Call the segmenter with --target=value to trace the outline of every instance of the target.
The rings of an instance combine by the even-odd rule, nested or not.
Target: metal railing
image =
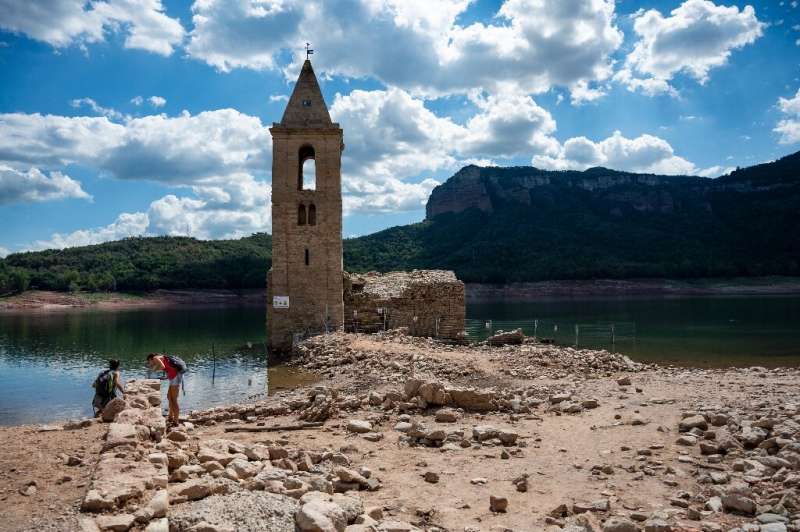
[[[588,348],[599,348],[608,349],[614,352],[622,345],[628,347],[635,346],[636,338],[636,327],[635,322],[614,322],[604,321],[589,323],[578,323],[568,320],[536,319],[495,320],[491,319],[465,319],[465,331],[468,340],[472,342],[480,342],[499,331],[510,331],[516,329],[521,329],[525,335],[560,345]]]

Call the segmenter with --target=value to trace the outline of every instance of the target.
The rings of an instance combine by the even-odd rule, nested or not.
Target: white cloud
[[[166,99],[162,97],[153,95],[149,98],[148,99],[149,102],[153,107],[158,108],[163,107],[166,103]]]
[[[497,90],[501,85],[513,85],[517,93],[543,92],[555,84],[576,88],[585,95],[597,96],[590,84],[608,77],[612,70],[610,55],[620,46],[623,36],[616,26],[613,0],[560,0],[556,2],[536,0],[506,0],[491,24],[475,23],[463,27],[455,21],[469,6],[469,0],[439,0],[434,9],[427,0],[341,0],[336,2],[263,0],[198,0],[192,5],[194,26],[187,47],[188,54],[224,71],[236,68],[270,69],[278,67],[277,57],[288,49],[298,62],[303,55],[298,44],[313,36],[317,69],[326,73],[356,78],[371,76],[392,87],[400,87],[416,95],[464,94],[475,89]],[[299,68],[297,62],[286,68],[287,77],[293,78]]]
[[[281,101],[288,102],[289,98],[289,96],[285,94],[273,94],[269,96],[269,101],[272,102],[279,102]]]
[[[203,180],[249,170],[266,172],[270,164],[271,142],[268,130],[262,126],[259,118],[245,115],[231,108],[190,115],[187,111],[175,117],[156,115],[128,119],[122,124],[112,122],[104,117],[69,117],[23,113],[0,114],[0,160],[12,166],[56,167],[76,163],[95,168],[120,179],[144,179],[175,184],[195,184]]]
[[[687,160],[674,154],[674,150],[667,141],[655,136],[645,134],[633,139],[626,138],[617,130],[613,135],[599,142],[595,142],[585,137],[574,137],[565,142],[556,156],[533,156],[532,164],[540,168],[558,170],[569,169],[582,170],[592,167],[601,166],[616,170],[669,175],[681,175],[694,174],[699,171],[694,164]]]
[[[110,225],[103,227],[75,231],[67,234],[56,233],[48,240],[37,240],[30,248],[31,250],[52,249],[50,248],[61,249],[69,247],[83,246],[121,239],[128,237],[145,235],[148,224],[148,217],[146,213],[136,212],[138,213],[123,213]]]
[[[26,171],[20,171],[0,163],[0,205],[22,202],[39,202],[70,198],[86,199],[91,200],[91,196],[83,190],[79,182],[57,171],[53,171],[46,175],[36,168],[31,168]]]
[[[778,107],[786,117],[778,122],[773,131],[780,134],[779,142],[782,144],[792,144],[800,142],[800,88],[792,98],[779,98]]]
[[[666,17],[656,10],[641,10],[633,15],[635,32],[638,38],[623,67],[614,78],[632,90],[639,90],[650,95],[661,93],[675,93],[669,82],[678,73],[688,74],[703,85],[708,79],[710,70],[726,64],[732,52],[752,43],[762,35],[765,24],[759,21],[752,6],[742,8],[717,5],[708,0],[687,0]]]
[[[10,254],[11,252],[10,250],[4,247],[0,246],[0,259],[4,258]]]
[[[130,100],[130,104],[131,103],[137,106],[141,106],[144,102],[144,98],[141,96],[136,95],[138,96],[136,96]]]
[[[113,120],[121,120],[125,118],[125,115],[111,108],[107,108],[99,105],[96,101],[91,98],[86,97],[84,98],[70,100],[70,105],[74,108],[87,107],[97,114],[108,117]]]
[[[718,165],[716,165],[696,172],[696,175],[703,177],[715,178],[721,176],[726,175],[730,173],[735,170],[735,167],[730,166],[726,167]]]
[[[163,55],[170,55],[183,40],[184,30],[179,21],[166,15],[161,0],[109,0],[104,2],[80,0],[0,0],[0,27],[16,33],[21,33],[59,48],[75,44],[95,43],[104,41],[107,33],[124,33],[126,48],[141,49]]]

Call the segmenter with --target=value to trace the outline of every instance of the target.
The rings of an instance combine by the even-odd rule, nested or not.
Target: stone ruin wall
[[[383,274],[374,272],[363,274],[344,274],[344,301],[345,331],[371,332],[406,327],[412,336],[436,337],[453,340],[463,340],[465,324],[465,286],[452,271],[436,270],[416,270],[409,272],[391,272]]]

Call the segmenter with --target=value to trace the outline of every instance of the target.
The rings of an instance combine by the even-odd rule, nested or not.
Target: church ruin
[[[383,276],[376,274],[359,277],[346,276],[343,271],[342,234],[341,154],[344,149],[343,132],[339,124],[332,122],[310,61],[306,58],[280,123],[274,123],[270,130],[273,142],[272,185],[272,266],[267,276],[267,337],[270,351],[289,351],[297,338],[345,328],[345,292],[348,299],[347,315],[349,324],[368,323],[373,330],[377,323],[393,327],[408,327],[410,334],[456,338],[464,330],[464,286],[452,272],[397,272]],[[400,283],[392,289],[386,288],[393,283]]]

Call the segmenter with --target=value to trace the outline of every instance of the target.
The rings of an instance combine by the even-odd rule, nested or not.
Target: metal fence
[[[520,328],[528,336],[560,345],[566,345],[585,348],[598,348],[607,349],[614,352],[621,347],[628,349],[635,347],[636,337],[636,327],[635,322],[608,322],[578,323],[566,320],[539,319],[511,320],[477,319],[466,319],[465,324],[465,329],[468,340],[474,342],[482,341],[499,331],[509,331]]]

